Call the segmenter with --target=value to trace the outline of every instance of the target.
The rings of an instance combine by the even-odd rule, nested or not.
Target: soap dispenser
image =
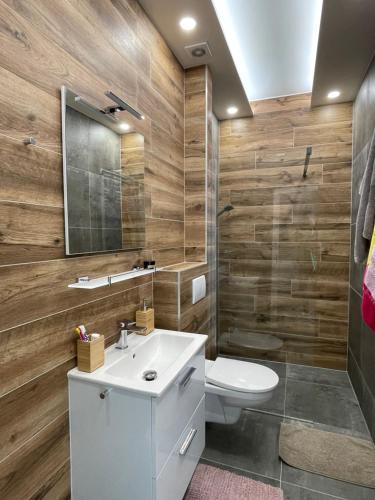
[[[145,298],[143,301],[143,308],[136,311],[136,326],[141,327],[145,329],[144,335],[148,335],[150,333],[154,330],[154,308],[147,308],[147,302]],[[135,332],[138,333],[140,332]]]

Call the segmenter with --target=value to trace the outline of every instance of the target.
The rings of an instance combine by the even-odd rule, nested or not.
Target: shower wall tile
[[[321,124],[309,127],[296,127],[295,129],[294,144],[295,146],[334,143],[350,143],[352,138],[352,122],[350,116],[350,120],[343,122],[326,123],[326,119],[322,116]]]
[[[349,340],[350,353],[349,374],[373,438],[375,439],[375,384],[374,380],[375,352],[375,334],[362,320],[361,308],[363,276],[366,263],[355,263],[354,258],[354,246],[356,227],[356,221],[360,199],[359,190],[366,165],[370,142],[375,128],[375,58],[371,64],[357,95],[353,110],[353,155],[354,159],[352,177],[352,221],[351,232],[352,240],[350,285],[351,289],[350,296],[350,317]]]
[[[219,346],[221,352],[241,356],[346,370],[347,356],[349,261],[350,255],[352,141],[352,103],[337,104],[310,109],[309,95],[305,94],[290,99],[273,99],[261,102],[255,117],[227,120],[221,123],[219,191],[220,205],[231,203],[235,209],[219,218],[219,256],[221,263],[219,274]],[[306,179],[302,176],[307,146],[313,146]]]
[[[283,166],[300,166],[304,164],[306,153],[306,147],[295,147],[291,148],[275,150],[264,149],[256,152],[256,165],[260,168],[271,168]],[[335,163],[352,161],[352,147],[351,140],[347,143],[338,143],[320,144],[314,145],[310,160],[310,165]],[[345,105],[347,114],[351,112],[351,103]],[[336,109],[335,113],[340,112],[336,105],[331,106],[332,112]],[[302,113],[305,114],[312,111],[306,110]],[[351,114],[348,114],[348,120]],[[342,103],[340,107],[344,106]]]
[[[350,186],[350,179],[340,184],[335,183],[335,189],[329,184],[331,177],[327,180],[325,173],[325,168],[329,165],[323,165],[323,174],[324,184],[307,186],[305,183],[300,186],[292,187],[288,186],[284,187],[274,187],[259,189],[260,188],[238,189],[231,189],[228,193],[228,201],[238,206],[247,206],[251,203],[254,206],[262,206],[273,205],[276,199],[279,205],[291,205],[305,203],[315,204],[316,203],[335,203],[346,202],[351,191]]]

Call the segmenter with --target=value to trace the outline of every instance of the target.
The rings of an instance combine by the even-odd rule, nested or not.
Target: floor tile
[[[322,494],[324,493],[312,491],[298,486],[286,483],[282,483],[282,488],[284,495],[284,500],[335,500],[340,498],[329,495]]]
[[[315,383],[299,382],[295,380],[287,379],[285,414],[288,417],[296,418],[334,426],[349,429],[367,436],[368,432],[363,416],[352,389],[350,388],[321,385]]]
[[[257,412],[243,411],[239,421],[232,425],[210,423],[206,424],[206,447],[203,453],[202,458],[272,478],[279,479],[280,473],[280,461],[278,455],[278,441],[282,417]]]
[[[319,492],[323,494],[330,495],[347,500],[375,500],[375,490],[332,479],[326,477],[300,470],[283,463],[282,466],[282,482],[286,482],[305,488]],[[322,497],[312,497],[312,499],[319,498],[326,499],[323,495]],[[301,498],[305,500],[305,496]]]
[[[255,411],[258,410],[276,414],[284,417],[285,401],[285,378],[279,378],[279,384],[275,390],[272,398],[268,401],[258,406],[253,407],[249,406],[248,409],[250,410],[254,409]]]
[[[302,366],[299,365],[287,364],[287,378],[303,382],[308,382],[343,387],[350,388],[349,378],[347,372],[336,370],[321,368]]]

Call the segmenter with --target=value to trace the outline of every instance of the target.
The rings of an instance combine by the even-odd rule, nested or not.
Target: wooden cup
[[[104,337],[102,334],[99,338],[92,341],[86,342],[81,341],[83,340],[77,340],[77,364],[80,371],[88,372],[92,372],[104,364]]]

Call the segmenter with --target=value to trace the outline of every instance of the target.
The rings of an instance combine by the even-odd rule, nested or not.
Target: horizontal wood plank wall
[[[208,278],[207,289],[210,300],[207,325],[206,330],[209,337],[206,348],[206,356],[210,359],[216,359],[217,355],[217,208],[218,186],[219,143],[219,124],[213,112],[212,103],[212,79],[208,68],[207,73],[207,167],[206,188],[206,249],[208,269]]]
[[[254,118],[223,120],[220,127],[220,207],[230,202],[236,209],[220,217],[220,285],[220,351],[230,354],[345,370],[347,361],[348,290],[350,238],[352,107],[351,103],[339,104],[310,109],[310,94],[253,102]],[[312,146],[312,154],[306,179],[302,178],[303,169],[307,146]]]
[[[183,318],[190,315],[191,321],[181,320],[180,329],[187,331],[205,333],[210,337],[206,346],[206,355],[214,358],[216,350],[216,236],[216,187],[214,182],[217,174],[217,164],[213,160],[213,125],[214,118],[212,108],[212,79],[208,66],[202,66],[186,70],[185,75],[185,260],[189,262],[206,262],[208,266],[207,279],[207,296],[205,300],[191,308],[189,314],[181,313]]]
[[[186,70],[185,79],[185,257],[186,261],[199,261],[204,262],[206,258],[206,183],[207,161],[207,137],[206,133],[207,121],[207,80],[209,76],[206,65]]]
[[[162,328],[174,330],[205,334],[209,337],[206,344],[206,356],[213,357],[216,351],[216,340],[215,319],[216,311],[211,311],[215,304],[213,296],[215,292],[210,289],[210,270],[207,263],[182,263],[182,264],[169,267],[156,273],[154,284],[154,296],[155,318],[156,326]],[[195,304],[192,304],[192,279],[202,275],[206,276],[207,290],[206,297]]]
[[[149,257],[155,257],[158,267],[184,261],[184,73],[161,37],[135,0],[101,0],[97,2],[72,0],[51,2],[40,0],[0,0],[0,254],[0,450],[0,498],[7,499],[51,498],[55,500],[69,497],[69,466],[67,381],[66,373],[75,363],[75,339],[72,333],[73,326],[83,323],[105,335],[107,344],[116,339],[119,319],[132,317],[144,297],[152,302],[152,279],[144,277],[91,291],[67,289],[67,285],[81,275],[99,276],[125,270]],[[100,108],[110,104],[103,92],[110,89],[146,114],[146,120],[137,123],[145,138],[146,249],[141,252],[121,252],[65,259],[64,246],[60,96],[60,86],[64,84]],[[25,146],[22,141],[31,135],[37,139],[37,146]]]

